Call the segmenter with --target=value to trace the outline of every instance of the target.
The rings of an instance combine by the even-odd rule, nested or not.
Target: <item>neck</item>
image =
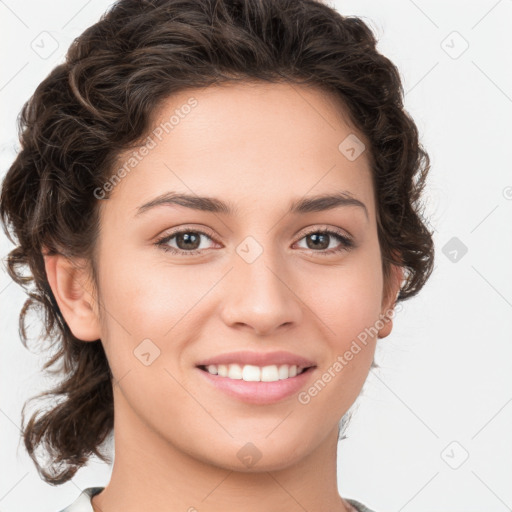
[[[141,421],[137,414],[117,395],[116,399],[114,429],[115,456],[110,482],[101,493],[92,499],[94,512],[113,512],[117,510],[128,512],[150,509],[155,512],[174,510],[193,512],[197,510],[207,510],[211,512],[239,509],[249,512],[265,510],[269,512],[289,511],[346,512],[351,508],[338,494],[337,473],[338,426],[307,456],[288,467],[276,470],[256,469],[257,465],[247,471],[237,471],[201,460],[181,450]]]

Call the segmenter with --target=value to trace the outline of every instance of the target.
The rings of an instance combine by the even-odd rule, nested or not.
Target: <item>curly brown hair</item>
[[[27,348],[26,314],[32,307],[44,313],[44,337],[56,351],[42,369],[64,377],[58,386],[31,399],[47,396],[60,400],[38,418],[36,411],[25,426],[25,403],[22,414],[24,444],[42,479],[54,486],[68,481],[93,453],[106,462],[111,462],[100,447],[114,429],[112,374],[101,342],[85,343],[72,334],[62,315],[47,280],[43,252],[87,259],[96,280],[94,250],[99,228],[99,200],[93,192],[107,181],[121,152],[136,145],[147,133],[153,115],[169,96],[183,90],[227,82],[260,81],[310,85],[335,94],[342,101],[353,124],[367,137],[377,206],[378,237],[381,249],[384,283],[389,282],[391,263],[403,267],[407,273],[395,302],[406,300],[419,292],[432,272],[434,255],[433,239],[422,218],[420,199],[430,165],[428,155],[419,142],[417,127],[403,106],[403,89],[397,67],[376,50],[376,39],[369,27],[357,16],[343,16],[320,0],[119,0],[99,20],[74,40],[67,53],[65,62],[55,67],[24,105],[18,119],[21,148],[5,176],[0,197],[0,215],[6,235],[16,247],[7,255],[7,270],[11,278],[26,290],[28,297],[19,316],[19,334]],[[34,450],[40,446],[49,460],[40,464]],[[49,369],[61,360],[62,366],[53,372]]]

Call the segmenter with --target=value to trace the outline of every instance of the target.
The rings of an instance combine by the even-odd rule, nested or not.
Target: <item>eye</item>
[[[312,252],[318,253],[319,255],[326,256],[343,251],[347,251],[356,246],[355,245],[354,241],[348,236],[341,231],[325,229],[326,230],[320,230],[317,228],[307,232],[300,240],[306,239],[307,248]],[[333,239],[338,240],[339,245],[329,249],[330,243]]]
[[[159,239],[154,244],[166,251],[175,254],[181,254],[192,255],[199,254],[206,249],[204,248],[199,248],[201,245],[201,237],[212,240],[211,234],[198,230],[187,229],[183,230],[175,231],[174,232]],[[179,247],[173,247],[167,244],[176,238],[175,242]]]
[[[211,233],[195,229],[185,229],[177,230],[158,239],[154,244],[166,252],[186,256],[191,256],[199,254],[208,249],[201,246],[202,238],[212,241],[215,239]],[[299,241],[304,239],[308,240],[306,249],[311,252],[326,256],[343,251],[347,251],[356,246],[354,241],[341,230],[323,229],[316,228],[307,232]],[[338,241],[338,246],[329,249],[330,243],[333,239]],[[172,240],[178,246],[176,247],[169,245]]]

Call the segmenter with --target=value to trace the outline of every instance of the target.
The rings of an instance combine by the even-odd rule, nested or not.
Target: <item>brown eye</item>
[[[190,230],[184,230],[176,231],[159,239],[154,243],[156,245],[164,250],[175,254],[192,255],[199,254],[208,248],[203,248],[199,249],[203,237],[207,239],[212,240],[211,236],[201,231],[188,229]],[[170,246],[169,244],[173,239],[177,247]]]
[[[313,249],[326,250],[329,246],[331,236],[326,233],[313,233],[305,237],[307,241],[308,248]]]
[[[193,232],[182,232],[175,235],[176,239],[176,244],[179,249],[188,250],[192,249],[196,249],[199,247],[201,240],[201,235],[197,235],[197,233]]]
[[[306,248],[321,255],[328,255],[339,252],[349,250],[355,246],[353,240],[340,232],[331,230],[318,230],[307,232],[301,240],[305,238],[307,247]],[[329,249],[329,247],[333,239],[338,241],[339,245],[336,247]]]

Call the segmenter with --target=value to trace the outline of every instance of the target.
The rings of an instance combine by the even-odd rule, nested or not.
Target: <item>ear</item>
[[[60,254],[49,255],[45,253],[44,258],[47,278],[60,310],[68,326],[75,337],[84,341],[95,341],[100,339],[100,325],[96,298],[93,291],[92,282],[87,272],[87,267],[84,260],[80,260],[80,264],[72,261]]]
[[[378,331],[378,337],[383,338],[387,336],[391,333],[393,325],[393,320],[389,315],[394,309],[397,296],[399,292],[404,276],[403,267],[392,264],[390,271],[389,281],[384,288],[382,303],[381,318],[385,325]]]

